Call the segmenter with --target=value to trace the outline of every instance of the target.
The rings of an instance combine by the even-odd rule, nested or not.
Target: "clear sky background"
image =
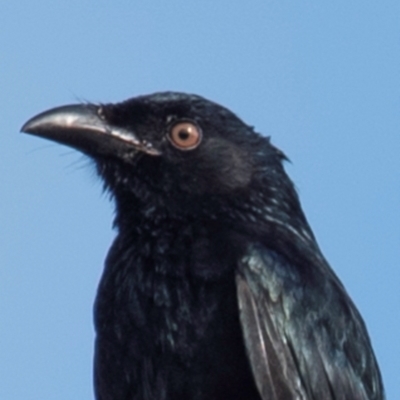
[[[162,90],[177,90],[200,94],[228,107],[263,134],[272,136],[272,141],[288,155],[292,162],[285,167],[298,188],[305,212],[325,255],[345,285],[365,319],[383,375],[388,399],[400,399],[400,133],[400,1],[334,1],[260,0],[235,2],[224,0],[181,1],[21,0],[2,2],[0,14],[0,321],[0,400],[93,399],[92,381],[93,333],[92,306],[104,259],[115,233],[112,229],[113,206],[102,192],[91,162],[71,149],[19,133],[19,129],[28,118],[48,108],[84,100],[108,102]]]

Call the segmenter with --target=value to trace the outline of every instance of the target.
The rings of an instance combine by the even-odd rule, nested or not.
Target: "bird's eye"
[[[179,149],[184,150],[190,150],[196,148],[200,143],[202,138],[202,134],[200,128],[195,124],[191,122],[180,122],[172,126],[169,133],[169,139],[173,145]]]

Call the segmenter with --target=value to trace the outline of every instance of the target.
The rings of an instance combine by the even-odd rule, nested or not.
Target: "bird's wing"
[[[372,400],[384,399],[381,378],[363,321],[353,304],[336,277],[326,264],[324,274],[305,278],[299,270],[295,268],[282,257],[262,246],[251,246],[239,265],[236,278],[241,323],[248,356],[257,386],[263,400]]]

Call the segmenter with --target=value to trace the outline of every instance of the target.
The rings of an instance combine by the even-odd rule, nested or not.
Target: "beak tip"
[[[72,120],[77,119],[86,112],[86,109],[78,105],[69,105],[58,107],[48,110],[36,115],[24,123],[19,132],[40,136],[44,136],[51,139],[54,135],[49,134],[53,131],[57,130],[68,129],[72,118]]]
[[[20,133],[30,133],[30,121],[27,121],[20,129]]]
[[[41,130],[47,126],[48,122],[45,117],[44,119],[43,117],[44,113],[43,113],[29,119],[28,121],[24,123],[20,130],[21,133],[33,134],[37,134],[41,132]]]

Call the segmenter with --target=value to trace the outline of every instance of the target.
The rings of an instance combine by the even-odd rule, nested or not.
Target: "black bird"
[[[118,234],[106,260],[104,272],[98,290],[94,313],[96,334],[94,369],[95,392],[97,400],[278,400],[361,400],[384,399],[384,391],[379,370],[363,320],[343,286],[324,258],[302,211],[297,194],[282,165],[285,155],[226,108],[198,96],[181,93],[165,92],[135,98],[116,104],[83,104],[60,107],[42,113],[27,122],[21,130],[78,149],[93,159],[106,188],[112,195],[116,204],[115,226]]]

